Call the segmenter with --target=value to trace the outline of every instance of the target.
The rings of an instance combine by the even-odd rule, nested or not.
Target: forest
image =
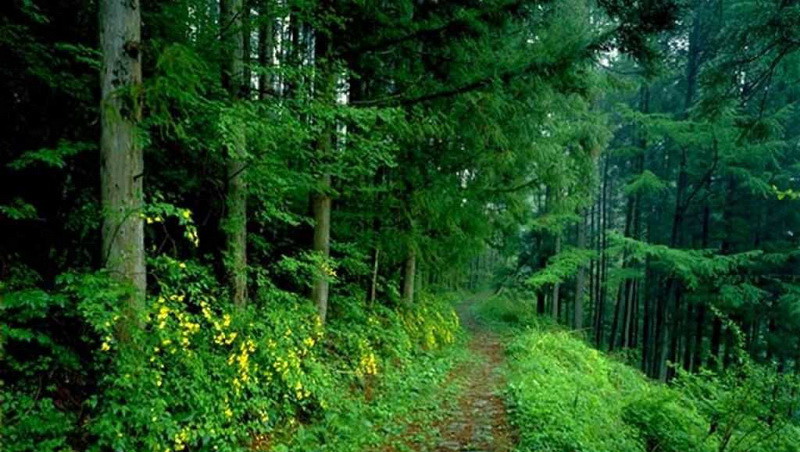
[[[528,452],[799,452],[800,433],[800,0],[4,0],[0,10],[0,452],[303,452]]]

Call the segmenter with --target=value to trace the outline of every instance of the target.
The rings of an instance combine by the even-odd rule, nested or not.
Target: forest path
[[[502,391],[505,385],[503,374],[504,360],[503,344],[499,336],[476,318],[471,308],[480,297],[476,297],[466,301],[459,306],[458,311],[463,325],[470,335],[468,348],[473,358],[459,367],[454,371],[465,380],[464,388],[457,403],[453,405],[439,426],[441,441],[435,449],[438,452],[510,452],[516,443],[514,431],[508,422]]]

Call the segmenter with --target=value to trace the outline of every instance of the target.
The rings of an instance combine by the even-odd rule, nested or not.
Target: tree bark
[[[314,220],[313,249],[323,260],[327,260],[330,255],[332,192],[332,175],[326,165],[332,156],[335,137],[335,123],[326,119],[316,145],[316,157],[323,167],[319,169],[320,174],[315,192],[311,194]],[[315,40],[316,44],[314,49],[315,61],[319,72],[315,93],[320,101],[332,107],[336,104],[336,88],[337,76],[333,59],[333,43],[330,37],[323,33],[318,33]],[[312,299],[318,309],[319,315],[324,323],[327,315],[329,294],[329,283],[330,275],[321,270],[314,278],[312,292]]]
[[[102,97],[100,110],[101,128],[100,152],[101,156],[101,195],[103,211],[102,238],[103,263],[113,278],[132,287],[132,293],[127,302],[125,318],[129,321],[143,308],[146,289],[146,276],[142,211],[143,205],[143,155],[141,143],[137,136],[137,125],[141,118],[141,107],[140,96],[142,79],[141,60],[141,14],[139,0],[101,0],[99,13],[100,27],[100,43],[102,54],[101,93]]]
[[[370,304],[374,304],[376,300],[377,296],[377,286],[378,280],[379,270],[380,248],[375,247],[374,251],[373,260],[373,265],[371,279],[369,300]]]
[[[260,99],[264,99],[271,94],[275,94],[275,83],[274,76],[266,71],[272,64],[275,47],[275,34],[274,19],[269,7],[269,2],[263,1],[259,13],[258,42],[258,58],[261,71],[258,77],[258,94]]]
[[[608,166],[610,165],[607,157],[603,161],[601,193],[598,216],[598,249],[599,259],[597,281],[597,304],[595,324],[595,344],[598,349],[602,349],[604,336],[606,301],[607,288],[605,288],[607,272],[607,258],[606,247],[607,243],[606,234],[609,216],[608,209],[609,175]]]
[[[402,297],[405,303],[412,304],[414,300],[416,266],[416,253],[413,248],[409,248],[404,265],[404,271],[403,284]]]
[[[696,311],[695,328],[694,337],[692,341],[692,350],[690,359],[688,365],[688,370],[695,371],[702,365],[703,345],[703,340],[706,327],[705,323],[707,307],[704,301],[698,304]],[[703,214],[701,236],[701,248],[706,249],[709,247],[710,224],[710,207],[707,203],[703,209]]]
[[[226,235],[226,249],[224,261],[227,278],[234,304],[240,307],[247,302],[247,259],[246,255],[247,241],[247,194],[246,171],[246,144],[244,131],[240,129],[233,132],[234,136],[230,137],[231,146],[227,150],[226,174],[227,184],[226,205],[227,209],[223,221],[223,228]],[[241,100],[246,94],[249,81],[245,79],[245,40],[244,13],[243,0],[220,0],[221,20],[230,27],[222,32],[224,60],[222,81],[233,102]]]
[[[560,308],[559,304],[560,286],[559,282],[553,285],[552,302],[551,306],[552,308],[552,315],[553,319],[557,322],[559,321]],[[555,241],[555,255],[558,255],[561,251],[561,238],[560,234],[556,234]]]
[[[580,331],[583,327],[583,297],[585,289],[585,279],[586,267],[585,265],[581,265],[578,270],[576,277],[576,284],[573,314],[573,328]],[[585,248],[586,244],[586,210],[578,226],[577,246],[581,249]]]
[[[313,244],[313,250],[319,254],[323,259],[327,259],[330,255],[330,234],[331,222],[330,218],[332,203],[331,196],[327,193],[330,189],[331,179],[330,175],[325,175],[320,180],[320,185],[319,192],[313,195],[312,206],[315,223],[314,227]],[[329,280],[330,276],[323,269],[314,277],[312,292],[312,299],[317,307],[320,316],[324,323],[327,313],[329,291]]]

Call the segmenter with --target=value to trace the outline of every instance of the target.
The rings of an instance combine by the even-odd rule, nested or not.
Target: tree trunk
[[[416,264],[416,253],[413,248],[409,248],[405,261],[404,266],[403,286],[402,295],[403,301],[409,305],[413,303],[414,299],[415,284]]]
[[[597,348],[602,349],[604,336],[606,301],[607,288],[605,286],[606,282],[607,270],[606,232],[608,227],[608,211],[609,171],[609,162],[607,156],[603,161],[601,193],[598,216],[598,246],[599,259],[596,291],[597,289],[597,303],[595,325],[595,343]]]
[[[692,353],[687,369],[691,371],[696,371],[702,365],[703,347],[703,340],[706,327],[705,322],[707,309],[706,302],[700,302],[697,307],[696,311],[695,328],[694,337],[692,341]],[[709,247],[710,230],[710,207],[707,203],[703,209],[701,236],[701,248],[706,249]]]
[[[328,169],[323,166],[320,170],[316,192],[311,195],[314,220],[313,249],[322,259],[326,260],[330,257],[331,216],[332,200],[331,196],[332,186],[332,177]],[[332,106],[336,103],[337,76],[333,60],[333,43],[329,36],[322,33],[318,33],[315,40],[314,54],[319,74],[316,84],[315,94],[322,103]],[[329,280],[331,275],[327,274],[327,266],[315,276],[313,283],[312,299],[316,305],[322,321],[326,320],[329,294]],[[325,123],[321,124],[322,130],[316,144],[316,153],[320,162],[327,163],[332,156],[335,137],[336,124],[328,119],[324,119]]]
[[[560,309],[559,305],[560,285],[558,282],[553,285],[552,302],[552,316],[554,321],[558,322],[559,320]],[[555,238],[555,255],[559,254],[561,250],[561,237],[558,233]]]
[[[268,2],[261,2],[261,7],[259,11],[258,44],[258,58],[261,71],[258,77],[258,94],[260,99],[264,99],[271,94],[275,94],[275,82],[273,74],[268,73],[267,69],[272,65],[275,48],[275,32],[274,21],[272,13],[269,9]]]
[[[624,291],[624,285],[621,284],[617,286],[614,308],[613,307],[614,313],[612,321],[610,335],[608,343],[609,351],[613,351],[618,343],[617,339],[619,335],[619,331],[624,313],[625,308]]]
[[[734,197],[736,186],[736,181],[733,175],[729,175],[727,183],[725,202],[723,212],[724,239],[721,244],[720,254],[726,255],[733,253],[733,237],[734,233],[733,216],[733,211]],[[722,320],[719,316],[715,314],[712,327],[711,346],[710,354],[708,362],[710,368],[715,368],[723,364],[722,348],[723,330]]]
[[[244,130],[234,130],[230,140],[231,146],[227,151],[226,176],[227,180],[226,213],[223,222],[223,228],[226,235],[226,251],[224,261],[229,286],[234,304],[240,307],[247,302],[247,265],[246,250],[247,216],[246,149]],[[244,79],[245,57],[244,12],[242,0],[221,0],[220,4],[222,21],[230,27],[222,33],[223,40],[224,62],[222,77],[223,84],[229,93],[233,102],[237,102],[246,94],[249,81]]]
[[[312,206],[314,221],[313,250],[320,255],[323,259],[327,260],[330,255],[330,230],[331,222],[330,218],[332,203],[331,196],[327,193],[330,189],[331,179],[330,175],[326,175],[321,178],[319,191],[312,196]],[[327,313],[329,290],[329,280],[330,276],[327,271],[327,265],[315,276],[313,283],[312,299],[317,307],[320,317],[324,323]]]
[[[649,375],[653,355],[654,345],[654,305],[655,299],[653,296],[651,288],[652,272],[649,257],[645,262],[645,280],[643,286],[643,318],[642,341],[642,360],[641,367],[642,371]]]
[[[716,368],[721,361],[721,350],[722,328],[722,322],[720,318],[715,315],[712,326],[712,333],[710,347],[710,353],[708,361],[708,366],[711,368]]]
[[[573,328],[580,331],[583,327],[583,299],[585,288],[585,280],[586,266],[582,264],[577,271],[573,315]],[[586,210],[578,226],[577,246],[581,249],[585,248],[586,244]]]
[[[693,354],[691,360],[690,370],[694,372],[698,370],[702,363],[703,345],[703,341],[705,326],[706,311],[707,309],[705,304],[701,304],[697,306],[696,321],[696,325]]]
[[[374,304],[376,300],[377,296],[377,286],[379,270],[380,248],[375,247],[374,251],[373,260],[373,265],[371,279],[369,300],[370,304]]]
[[[633,347],[634,342],[632,329],[633,330],[635,323],[635,312],[634,303],[636,303],[636,287],[637,283],[636,280],[629,280],[626,286],[626,308],[624,320],[622,342],[621,347],[626,348]]]
[[[687,303],[685,321],[683,329],[683,352],[682,363],[684,370],[689,371],[692,369],[692,362],[694,354],[696,324],[693,323],[697,320],[696,307],[693,303]]]
[[[146,277],[142,210],[143,206],[143,156],[141,143],[137,137],[137,125],[141,118],[141,102],[136,98],[140,95],[142,81],[141,60],[141,16],[139,0],[101,0],[99,13],[100,25],[100,43],[102,54],[101,93],[101,195],[103,211],[102,238],[102,250],[103,262],[113,278],[132,287],[132,293],[126,305],[126,324],[143,308],[146,289]],[[119,330],[125,335],[126,326]]]
[[[610,350],[616,346],[618,329],[621,330],[619,343],[622,348],[626,347],[628,342],[630,315],[630,310],[629,306],[632,301],[633,278],[626,278],[622,283],[619,289],[615,309],[615,315],[612,324],[612,330],[610,344]],[[632,237],[636,238],[634,234],[634,224],[636,207],[638,194],[627,196],[624,232],[625,237]],[[626,252],[622,254],[623,268],[630,268]]]

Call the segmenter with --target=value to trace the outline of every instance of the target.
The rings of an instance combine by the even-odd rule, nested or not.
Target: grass
[[[780,403],[781,394],[793,394],[786,388],[788,380],[761,366],[752,365],[733,376],[707,374],[682,376],[669,385],[653,382],[635,368],[595,350],[577,334],[536,316],[533,309],[535,303],[507,297],[491,297],[474,306],[475,314],[505,337],[508,370],[506,396],[513,423],[521,436],[517,451],[588,452],[752,452],[798,451],[800,440],[798,420],[784,417],[785,406]]]

